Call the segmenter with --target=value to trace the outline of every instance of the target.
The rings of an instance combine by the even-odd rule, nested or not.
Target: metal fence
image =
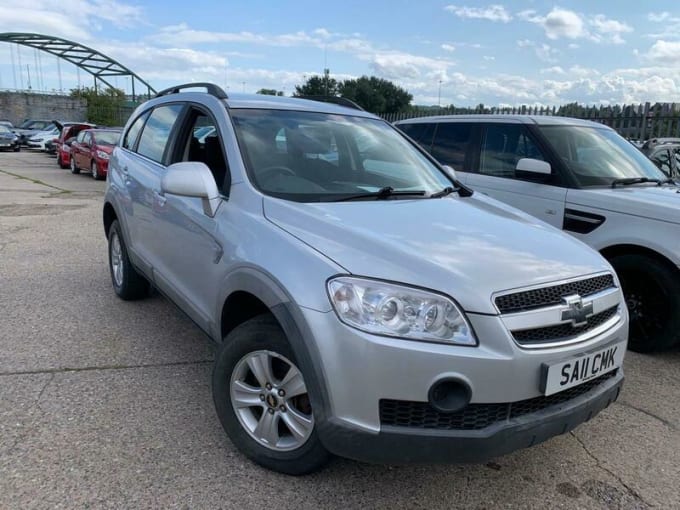
[[[650,103],[642,104],[617,106],[586,107],[574,104],[558,107],[523,106],[517,107],[485,107],[481,105],[475,108],[430,108],[420,109],[416,108],[405,112],[384,114],[380,116],[391,122],[412,118],[429,116],[481,114],[490,115],[533,115],[540,116],[547,115],[579,118],[601,123],[611,127],[628,139],[641,140],[658,137],[680,137],[680,103],[658,103],[654,105]]]

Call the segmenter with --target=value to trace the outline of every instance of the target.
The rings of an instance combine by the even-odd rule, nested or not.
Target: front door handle
[[[159,191],[157,190],[153,190],[154,199],[159,206],[164,206],[167,200],[165,196]]]

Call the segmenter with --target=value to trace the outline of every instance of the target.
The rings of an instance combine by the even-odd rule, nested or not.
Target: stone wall
[[[27,119],[39,119],[69,121],[87,121],[87,100],[80,98],[73,98],[69,96],[19,92],[0,92],[0,120],[10,120],[15,126]]]

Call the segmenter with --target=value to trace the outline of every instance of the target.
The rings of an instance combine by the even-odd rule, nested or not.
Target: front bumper
[[[589,420],[617,399],[623,383],[623,373],[620,368],[616,375],[586,393],[557,406],[501,422],[481,430],[447,431],[428,429],[412,429],[404,427],[384,427],[375,434],[331,419],[319,425],[319,433],[326,448],[337,455],[367,462],[394,463],[478,463],[538,444],[550,438],[570,431],[580,424]]]
[[[323,411],[317,421],[320,439],[331,452],[359,460],[389,462],[476,462],[540,442],[569,430],[590,418],[617,398],[623,379],[622,368],[614,376],[584,393],[530,413],[516,415],[508,411],[507,415],[473,430],[453,427],[447,429],[416,426],[393,426],[381,413],[381,401],[396,401],[427,405],[429,392],[434,384],[447,378],[463,382],[471,391],[470,405],[513,405],[541,397],[542,366],[595,350],[609,343],[626,341],[628,328],[628,318],[625,307],[618,324],[600,335],[579,344],[528,350],[517,345],[498,316],[467,314],[480,345],[472,347],[429,343],[370,335],[341,324],[334,313],[300,309],[307,329],[305,344],[314,344],[318,352],[315,362],[326,393],[323,397]]]

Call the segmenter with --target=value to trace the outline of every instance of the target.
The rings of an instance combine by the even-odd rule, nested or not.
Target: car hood
[[[95,150],[102,151],[110,155],[113,152],[114,146],[105,144],[101,144],[103,145],[96,145]]]
[[[57,133],[55,134],[54,132],[50,131],[36,131],[30,133],[32,139],[33,138],[42,138],[53,137],[57,137],[60,135]]]
[[[497,313],[492,303],[492,293],[500,291],[611,270],[607,262],[596,252],[577,240],[523,213],[489,198],[476,195],[470,198],[449,197],[440,199],[396,200],[304,204],[265,197],[263,206],[266,218],[331,259],[351,274],[400,282],[444,292],[457,300],[467,312]]]
[[[657,186],[651,185],[633,185],[633,186],[613,188],[569,190],[567,196],[567,205],[581,205],[585,207],[599,209],[675,223],[680,223],[680,187],[671,185]]]

